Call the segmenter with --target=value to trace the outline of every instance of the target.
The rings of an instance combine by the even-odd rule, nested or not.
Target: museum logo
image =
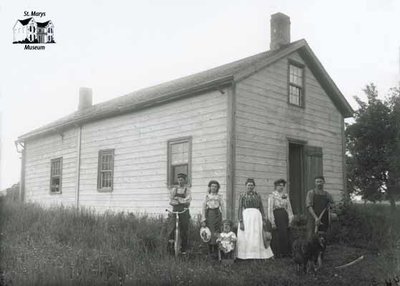
[[[47,44],[55,44],[54,31],[54,25],[51,20],[45,21],[39,21],[34,18],[41,18],[46,16],[46,12],[41,12],[33,11],[29,12],[24,10],[24,17],[28,17],[22,20],[18,19],[13,28],[13,44],[23,44],[25,50],[45,50]]]

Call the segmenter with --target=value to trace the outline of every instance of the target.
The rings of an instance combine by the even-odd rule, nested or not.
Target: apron
[[[313,209],[316,215],[319,217],[322,212],[329,204],[329,200],[327,195],[325,194],[314,194],[313,199]],[[327,232],[329,227],[329,209],[327,209],[323,215],[321,219],[322,225],[319,225],[318,230],[319,231]],[[311,238],[315,231],[315,221],[311,214],[309,212],[308,215],[308,219],[307,230],[309,238]]]

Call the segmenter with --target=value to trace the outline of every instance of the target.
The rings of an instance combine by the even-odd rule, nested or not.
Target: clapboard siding
[[[288,59],[307,65],[298,54],[294,53],[245,79],[236,85],[236,144],[235,187],[236,201],[238,196],[244,189],[244,183],[247,177],[255,178],[258,190],[265,199],[273,189],[273,182],[279,178],[287,178],[288,166],[288,138],[304,141],[311,146],[323,147],[323,166],[326,179],[326,189],[333,193],[335,197],[339,197],[343,184],[342,132],[341,128],[343,117],[315,78],[309,68],[305,66],[305,107],[301,108],[288,104]]]
[[[209,180],[216,179],[221,183],[221,194],[225,193],[226,186],[227,144],[227,95],[217,91],[157,106],[132,113],[98,121],[82,126],[79,206],[98,210],[129,211],[143,213],[163,213],[168,206],[167,171],[167,144],[168,140],[189,136],[192,138],[192,178],[191,182],[193,196],[192,211],[194,215],[199,213]],[[55,204],[76,205],[78,128],[65,131],[62,135],[51,135],[26,142],[26,197],[28,201],[38,202],[45,206]],[[97,192],[98,151],[103,149],[115,149],[114,168],[114,184],[112,192]],[[63,157],[62,194],[50,194],[50,159]]]
[[[217,179],[221,184],[221,193],[225,193],[226,180],[227,108],[227,95],[216,91],[194,97],[184,99],[128,114],[91,123],[83,126],[82,131],[80,196],[80,206],[92,207],[101,211],[110,208],[114,210],[124,210],[147,213],[163,213],[168,206],[167,171],[167,144],[168,140],[189,136],[192,138],[192,178],[191,182],[193,200],[191,208],[193,214],[199,213],[209,179]],[[97,191],[97,175],[98,153],[102,149],[115,149],[114,168],[114,184],[112,192],[104,193]]]
[[[55,204],[74,205],[75,201],[77,152],[77,129],[71,129],[61,134],[53,135],[30,141],[25,143],[26,156],[25,179],[25,197],[27,201],[39,203],[44,206],[49,206]],[[62,157],[62,187],[61,194],[50,194],[50,177],[51,159]]]
[[[265,200],[273,188],[273,180],[288,177],[288,140],[297,140],[323,149],[323,168],[327,182],[326,187],[337,199],[343,186],[343,117],[298,53],[294,53],[243,79],[235,82],[227,91],[213,91],[184,98],[85,124],[56,135],[50,135],[26,142],[26,199],[47,205],[60,203],[90,208],[100,211],[130,211],[138,213],[163,213],[168,206],[169,192],[167,185],[167,140],[190,137],[192,142],[191,169],[192,204],[191,211],[194,216],[200,212],[209,180],[216,179],[221,183],[221,192],[225,197],[229,190],[229,200],[237,208],[238,195],[244,190],[244,183],[247,177],[255,178],[258,190]],[[305,65],[305,107],[301,108],[288,104],[288,65],[289,59]],[[98,155],[102,149],[114,149],[114,172],[112,192],[101,192],[97,191]],[[49,195],[50,175],[50,159],[63,157],[62,194]],[[78,145],[79,133],[81,142],[79,188],[79,198],[77,197]]]

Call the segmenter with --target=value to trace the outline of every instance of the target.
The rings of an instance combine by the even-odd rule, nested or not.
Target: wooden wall
[[[82,131],[80,194],[80,206],[93,207],[99,210],[112,209],[117,211],[122,210],[151,213],[164,213],[169,204],[167,184],[167,140],[188,136],[192,136],[192,185],[193,201],[191,207],[192,213],[200,212],[201,203],[206,193],[208,181],[216,178],[221,184],[221,192],[225,194],[226,178],[226,120],[227,112],[226,95],[216,91],[199,96],[184,99],[133,113],[88,124],[83,126]],[[114,170],[114,190],[110,193],[102,193],[97,191],[97,174],[98,152],[102,149],[115,149]]]
[[[191,207],[193,214],[200,213],[202,202],[206,193],[209,180],[216,179],[221,183],[221,194],[226,193],[227,112],[227,94],[216,91],[202,95],[188,98],[132,113],[87,124],[82,127],[81,142],[81,156],[79,205],[102,212],[109,209],[116,211],[128,211],[144,213],[164,213],[169,206],[167,183],[167,140],[188,136],[192,136],[192,185],[193,201]],[[56,203],[68,205],[76,205],[75,188],[77,184],[76,180],[78,129],[74,129],[64,133],[62,138],[59,134],[47,136],[26,143],[26,201],[34,201],[46,206]],[[112,192],[97,192],[98,151],[102,149],[115,149],[114,168],[114,187]],[[50,159],[63,157],[62,194],[49,194],[50,174]]]
[[[236,88],[236,147],[235,182],[236,206],[239,194],[244,191],[244,184],[247,177],[254,177],[257,185],[256,190],[261,193],[266,204],[268,194],[273,191],[273,183],[277,178],[288,178],[288,139],[302,140],[311,146],[322,147],[323,151],[323,167],[326,180],[326,188],[338,199],[343,188],[342,126],[343,118],[331,100],[316,80],[311,71],[306,66],[305,71],[305,109],[288,104],[288,59],[294,60],[299,63],[305,64],[304,60],[295,52],[287,58],[280,60],[255,74],[237,83]]]
[[[29,202],[36,202],[46,206],[57,204],[61,204],[71,206],[75,205],[76,174],[77,158],[77,139],[78,129],[71,129],[63,133],[44,137],[30,141],[25,143],[26,156],[25,179],[25,199]],[[62,180],[62,187],[61,194],[50,194],[50,163],[51,159],[59,158],[63,157]]]

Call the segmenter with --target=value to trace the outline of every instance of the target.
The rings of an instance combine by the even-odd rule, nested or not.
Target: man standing
[[[327,232],[330,223],[329,216],[329,212],[330,206],[334,203],[331,194],[324,190],[325,180],[323,176],[317,176],[314,180],[315,184],[315,188],[309,191],[308,191],[306,199],[306,208],[308,209],[307,230],[307,237],[310,239],[315,232],[317,225],[317,231]]]
[[[186,185],[186,174],[180,173],[177,175],[178,185],[173,188],[170,194],[170,205],[173,206],[173,212],[182,212],[185,208],[189,208],[191,200],[192,200],[190,188]],[[179,215],[179,224],[181,243],[181,253],[185,255],[187,248],[187,237],[190,219],[190,215],[189,210],[187,210]],[[176,218],[174,214],[170,216],[170,223],[169,242],[174,242],[175,236],[175,230]]]

